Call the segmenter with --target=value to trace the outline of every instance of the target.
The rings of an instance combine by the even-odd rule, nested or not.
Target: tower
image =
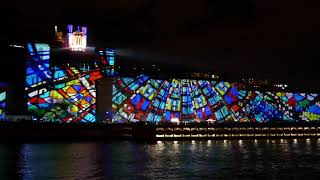
[[[73,25],[68,25],[67,28],[67,47],[71,48],[72,51],[85,51],[87,44],[87,27],[81,27],[81,29],[79,25],[76,31],[73,31]]]
[[[70,23],[67,27],[67,41],[66,44],[67,42],[66,46],[68,47],[71,47],[72,43],[73,35],[73,25],[70,25]]]

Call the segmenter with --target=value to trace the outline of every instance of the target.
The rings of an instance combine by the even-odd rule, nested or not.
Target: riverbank
[[[157,124],[141,123],[119,124],[103,124],[93,123],[83,124],[85,123],[76,124],[68,123],[70,124],[47,122],[38,122],[30,121],[28,122],[0,122],[0,141],[85,141],[100,141],[123,140],[151,141],[166,140],[203,140],[210,139],[214,140],[243,139],[271,139],[308,138],[320,138],[320,123],[272,123],[258,124],[252,123],[220,124],[207,124],[203,123],[183,124]]]

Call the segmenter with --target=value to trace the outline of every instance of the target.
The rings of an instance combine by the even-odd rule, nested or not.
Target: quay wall
[[[74,124],[52,123],[36,123],[32,122],[28,123],[10,122],[0,122],[0,141],[48,141],[52,140],[65,141],[98,141],[127,140],[147,141],[166,140],[178,140],[225,139],[257,139],[280,138],[320,138],[320,124],[313,125],[307,124],[293,125],[285,124],[281,125],[259,126],[220,126],[222,125],[217,126],[196,124],[186,125],[157,125],[141,123],[131,124]]]

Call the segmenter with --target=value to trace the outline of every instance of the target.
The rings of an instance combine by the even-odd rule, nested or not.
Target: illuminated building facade
[[[96,80],[102,78],[105,71],[103,64],[97,59],[93,66],[87,66],[84,64],[75,64],[68,66],[64,65],[58,66],[51,66],[50,61],[50,48],[49,44],[27,43],[28,51],[26,85],[26,89],[28,100],[28,111],[33,114],[35,120],[65,122],[95,122],[96,104],[96,91],[95,84]]]
[[[27,55],[26,62],[26,85],[25,89],[26,93],[28,110],[32,115],[34,120],[44,121],[65,122],[96,122],[96,81],[102,78],[115,75],[115,60],[114,49],[110,48],[92,48],[86,49],[87,43],[87,28],[78,26],[78,28],[75,32],[72,25],[68,25],[66,37],[63,37],[63,32],[59,32],[55,26],[55,38],[53,46],[45,43],[28,43],[26,46]],[[56,44],[64,44],[63,46]]]
[[[183,122],[207,121],[226,122],[267,122],[272,120],[291,121],[301,120],[306,121],[320,120],[320,95],[313,93],[272,92],[251,90],[244,89],[242,83],[232,83],[220,81],[183,79],[153,79],[146,75],[141,75],[134,77],[116,77],[114,71],[114,49],[97,49],[98,57],[93,67],[82,64],[67,66],[50,66],[50,48],[49,44],[27,43],[29,56],[27,62],[26,88],[28,99],[28,109],[37,120],[65,122],[96,122],[96,81],[104,77],[112,77],[112,114],[112,122],[116,123],[141,121],[156,122],[169,122],[173,120]]]
[[[68,24],[66,40],[68,46],[77,53],[79,62],[67,61],[69,57],[61,56],[62,60],[58,63],[52,63],[52,49],[49,44],[41,43],[29,43],[25,46],[27,51],[26,74],[26,91],[28,103],[28,110],[33,116],[35,120],[61,122],[97,122],[97,92],[99,81],[107,76],[108,82],[101,83],[108,91],[101,90],[98,96],[105,96],[100,101],[110,101],[110,105],[102,102],[103,108],[99,109],[100,117],[106,117],[105,112],[113,123],[145,121],[154,123],[169,122],[199,122],[204,121],[213,122],[267,122],[275,120],[280,121],[313,121],[320,120],[320,95],[315,93],[279,92],[272,91],[251,90],[245,87],[243,83],[231,83],[217,80],[217,76],[212,76],[212,80],[190,79],[172,79],[168,78],[158,79],[152,78],[147,75],[136,75],[125,77],[120,76],[115,69],[115,50],[111,48],[95,48],[94,56],[90,56],[89,61],[81,62],[86,50],[87,32],[87,27],[78,27],[78,31],[73,31],[73,26]],[[196,77],[204,77],[200,74],[192,74]],[[0,106],[2,102],[3,97],[0,93]],[[210,74],[204,74],[209,78]]]
[[[77,51],[85,51],[87,44],[87,27],[81,27],[81,30],[79,25],[78,28],[76,31],[73,31],[73,25],[68,25],[67,30],[68,30],[67,35],[67,37],[68,47],[72,49],[70,50]]]
[[[286,92],[267,92],[242,89],[240,84],[217,81],[182,79],[173,79],[163,80],[153,79],[145,75],[141,75],[136,77],[119,77],[114,79],[113,90],[113,102],[112,106],[114,115],[112,121],[115,122],[134,122],[138,121],[159,122],[168,122],[179,119],[180,122],[208,121],[225,122],[231,121],[236,122],[267,122],[272,120],[289,121],[303,120],[304,121],[311,121],[320,120],[320,98],[319,94],[294,93]]]

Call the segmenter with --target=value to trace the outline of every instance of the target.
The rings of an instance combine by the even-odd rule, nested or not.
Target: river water
[[[320,139],[300,139],[280,140],[257,140],[181,141],[165,141],[153,143],[145,143],[125,141],[119,141],[107,143],[92,142],[62,143],[30,143],[22,144],[18,143],[4,144],[0,144],[0,180],[11,179],[60,179],[58,180],[84,179],[88,180],[93,179],[230,179],[317,179],[320,174]]]

